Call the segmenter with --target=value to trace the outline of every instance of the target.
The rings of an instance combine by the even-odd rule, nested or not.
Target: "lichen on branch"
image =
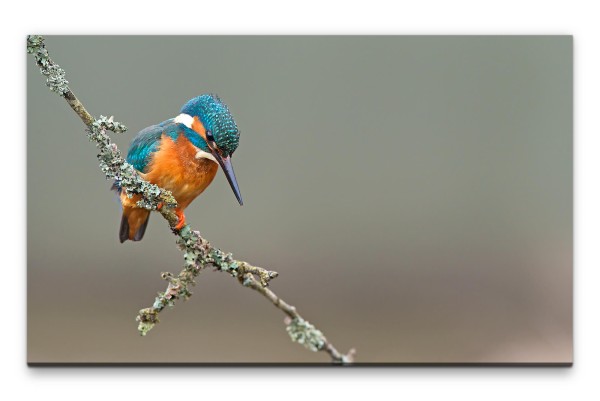
[[[65,78],[65,71],[58,65],[52,62],[44,45],[44,40],[42,36],[36,35],[32,35],[28,37],[27,47],[27,51],[29,54],[33,54],[37,64],[40,68],[41,74],[47,77],[46,83],[50,90],[63,96],[69,90],[68,86],[68,82]]]
[[[112,116],[108,118],[104,116],[100,116],[100,118],[95,120],[88,128],[88,138],[95,143],[99,151],[98,158],[100,162],[100,168],[105,174],[107,179],[115,181],[116,185],[124,190],[127,196],[131,198],[134,194],[142,194],[142,199],[136,203],[138,207],[156,211],[158,203],[160,203],[168,208],[175,208],[177,203],[171,192],[163,189],[154,184],[149,183],[140,177],[132,165],[125,161],[117,147],[111,140],[106,132],[111,131],[117,133],[124,133],[127,129],[123,124],[114,121]]]
[[[159,293],[151,307],[140,310],[136,318],[139,332],[144,337],[159,321],[158,316],[160,312],[180,299],[187,300],[192,294],[190,287],[195,286],[195,279],[204,268],[211,266],[217,270],[225,272],[238,279],[239,283],[260,293],[286,314],[286,329],[291,339],[312,351],[323,351],[328,353],[334,363],[348,364],[353,362],[354,350],[342,355],[327,339],[322,332],[302,317],[293,306],[289,305],[268,288],[269,282],[278,276],[278,273],[234,259],[231,253],[226,253],[214,247],[197,232],[186,225],[178,231],[175,227],[179,221],[173,209],[178,205],[170,192],[144,180],[137,172],[122,156],[116,145],[111,140],[107,132],[124,133],[127,128],[122,124],[104,116],[97,119],[92,116],[69,88],[64,70],[51,60],[45,46],[43,36],[31,35],[27,37],[27,52],[33,55],[50,89],[63,97],[87,127],[88,137],[96,145],[101,169],[109,180],[114,180],[118,187],[122,188],[128,197],[141,194],[141,200],[136,203],[138,207],[159,211],[166,220],[177,238],[176,243],[184,253],[184,269],[177,275],[167,272],[162,273],[162,278],[168,282],[166,290]]]

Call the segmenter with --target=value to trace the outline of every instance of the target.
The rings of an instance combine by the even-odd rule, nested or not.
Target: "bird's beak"
[[[243,201],[240,192],[235,175],[234,171],[232,166],[230,157],[223,157],[217,152],[212,153],[222,168],[229,183],[240,205],[243,205]]]

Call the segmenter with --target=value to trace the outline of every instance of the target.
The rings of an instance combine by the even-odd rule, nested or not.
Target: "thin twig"
[[[42,36],[32,35],[27,38],[27,52],[33,54],[42,74],[46,76],[49,88],[63,97],[87,127],[89,137],[96,145],[99,150],[100,167],[108,179],[117,181],[129,197],[137,194],[143,197],[136,206],[150,210],[158,210],[167,221],[173,232],[177,237],[177,243],[184,254],[185,265],[182,271],[176,276],[168,272],[162,273],[162,277],[169,283],[165,292],[159,293],[151,307],[140,310],[136,319],[139,323],[138,328],[141,335],[145,335],[159,322],[158,315],[166,306],[173,306],[176,300],[189,298],[192,294],[190,287],[195,285],[195,279],[202,270],[208,266],[212,266],[237,278],[239,283],[260,293],[286,314],[286,328],[292,340],[301,344],[313,351],[323,351],[328,353],[334,363],[352,364],[355,351],[351,350],[346,354],[341,354],[327,339],[323,333],[303,318],[297,311],[295,307],[288,304],[267,287],[269,283],[279,273],[233,259],[232,255],[215,248],[197,232],[186,225],[180,230],[175,229],[178,219],[173,209],[178,205],[170,192],[145,181],[130,164],[125,161],[117,147],[106,133],[108,130],[119,134],[128,128],[112,119],[102,116],[97,120],[85,108],[70,89],[66,80],[64,70],[50,59]]]

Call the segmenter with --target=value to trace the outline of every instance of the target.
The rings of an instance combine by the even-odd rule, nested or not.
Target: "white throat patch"
[[[176,123],[180,123],[184,125],[189,128],[192,128],[193,117],[184,113],[182,113],[175,117],[173,121]],[[201,149],[196,147],[197,152],[195,156],[196,159],[200,159],[202,158],[210,160],[216,163],[218,163],[215,157],[210,153],[206,152]]]
[[[197,159],[204,158],[212,161],[216,163],[218,163],[215,157],[210,153],[203,151],[202,149],[196,148],[197,150],[197,152],[195,156]]]
[[[187,114],[183,113],[182,113],[173,119],[175,123],[180,123],[184,125],[189,128],[192,128],[193,118],[193,117]]]

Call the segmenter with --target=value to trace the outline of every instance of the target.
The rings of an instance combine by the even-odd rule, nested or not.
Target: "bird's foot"
[[[178,218],[178,222],[174,229],[178,231],[182,229],[186,224],[186,221],[185,216],[183,210],[179,209],[175,209],[175,212]]]
[[[158,210],[156,211],[160,211],[163,207],[164,206],[163,202],[159,202],[157,205],[156,209]]]

